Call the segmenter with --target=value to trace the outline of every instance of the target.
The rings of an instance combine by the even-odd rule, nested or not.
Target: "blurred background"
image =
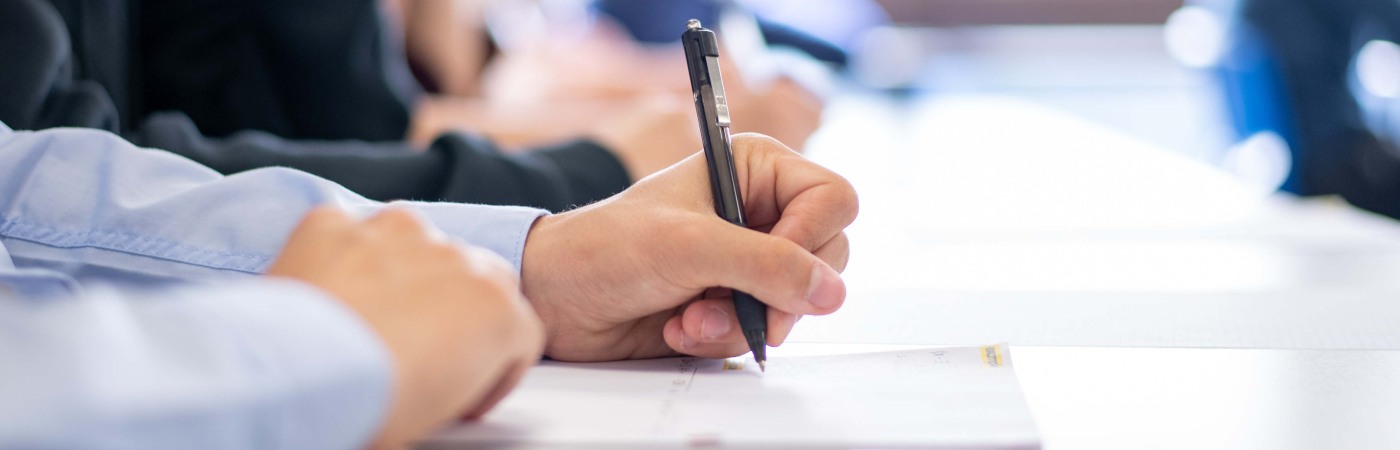
[[[738,79],[756,93],[774,79],[790,79],[823,101],[818,128],[785,134],[785,142],[851,179],[862,196],[862,213],[850,233],[857,249],[847,276],[855,293],[888,298],[903,290],[925,298],[948,300],[957,291],[1239,292],[1349,287],[1400,287],[1400,243],[1390,217],[1400,215],[1400,160],[1391,142],[1389,112],[1400,93],[1400,48],[1393,43],[1400,5],[1384,0],[769,0],[651,2],[617,0],[540,0],[488,19],[493,37],[508,55],[516,42],[541,33],[563,35],[615,22],[639,42],[661,48],[676,39],[676,24],[695,16],[718,32]],[[755,113],[735,112],[736,130],[792,113],[785,107]],[[679,78],[679,61],[650,65],[675,69],[656,76]],[[817,326],[812,336],[826,336],[842,328]],[[767,123],[757,130],[780,134],[785,128]]]

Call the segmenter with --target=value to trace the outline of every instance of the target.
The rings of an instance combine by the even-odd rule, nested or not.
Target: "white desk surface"
[[[1214,299],[1247,299],[1246,310],[1299,307],[1260,301],[1275,296],[1306,298],[1320,311],[1356,306],[1376,309],[1373,328],[1352,331],[1323,326],[1309,345],[1268,335],[1244,342],[1228,342],[1208,333],[1182,345],[1139,346],[1112,333],[1084,336],[1072,343],[1030,333],[1012,341],[1012,356],[1048,449],[1117,448],[1400,448],[1400,349],[1391,302],[1400,303],[1400,228],[1390,221],[1338,205],[1290,200],[1244,184],[1212,168],[1066,114],[1011,99],[988,97],[946,97],[897,105],[888,100],[854,96],[836,100],[825,127],[809,144],[809,156],[849,177],[861,195],[862,214],[850,231],[854,251],[847,275],[852,315],[803,320],[793,340],[901,344],[962,344],[967,337],[906,325],[901,333],[888,323],[901,315],[870,312],[893,307],[907,314],[983,320],[973,308],[948,302],[920,303],[919,298],[963,297],[1003,302],[1007,309],[1035,299],[1073,307],[1078,298],[1182,299],[1173,320],[1187,320],[1200,313],[1204,327],[1228,327],[1230,322],[1208,321]],[[1348,334],[1380,341],[1369,350],[1338,350],[1325,339]],[[1112,313],[1083,326],[1113,325]]]

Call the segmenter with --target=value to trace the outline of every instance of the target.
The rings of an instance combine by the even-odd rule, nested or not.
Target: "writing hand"
[[[712,287],[725,286],[746,291],[769,305],[768,344],[781,345],[800,316],[830,314],[844,302],[845,286],[838,274],[845,267],[850,247],[843,231],[857,215],[857,197],[851,185],[840,176],[809,161],[770,138],[757,135],[735,135],[732,147],[751,230],[735,227],[715,214],[704,157],[698,154],[641,181],[623,193],[593,205],[538,220],[527,238],[522,273],[522,287],[546,326],[546,355],[559,360],[590,361],[657,357],[678,354],[725,358],[747,352],[727,291]]]

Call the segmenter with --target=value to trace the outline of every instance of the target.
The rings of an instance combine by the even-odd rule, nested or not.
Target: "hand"
[[[732,112],[735,128],[766,134],[792,146],[799,152],[810,137],[821,125],[824,103],[820,97],[786,76],[781,76],[762,89],[747,88],[744,83],[734,83],[736,92],[730,95]]]
[[[837,272],[844,269],[850,251],[844,230],[857,216],[857,197],[851,185],[841,177],[809,161],[768,137],[736,134],[733,139],[735,162],[751,230],[737,227],[719,218],[714,211],[704,156],[696,155],[641,181],[619,195],[593,205],[538,220],[527,237],[522,272],[522,286],[546,326],[546,357],[572,361],[597,361],[687,354],[705,357],[728,357],[747,352],[727,290],[710,288],[721,286],[744,290],[769,305],[768,344],[781,345],[801,315],[834,313],[844,301],[845,287]]]
[[[390,208],[359,224],[338,210],[323,207],[310,213],[297,228],[267,274],[300,280],[326,291],[357,313],[378,333],[396,360],[394,400],[373,447],[395,449],[446,421],[466,414],[477,418],[497,403],[539,358],[543,342],[541,324],[521,296],[511,266],[492,252],[451,242],[408,210]]]
[[[700,136],[693,114],[691,105],[681,101],[670,94],[657,94],[626,102],[620,102],[619,111],[607,120],[601,120],[590,134],[593,139],[609,150],[619,159],[632,180],[638,180],[670,166],[695,153],[701,146]]]

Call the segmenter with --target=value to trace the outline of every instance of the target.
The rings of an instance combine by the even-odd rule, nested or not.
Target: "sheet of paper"
[[[443,432],[423,443],[425,447],[483,446],[494,448],[1038,448],[1038,434],[1025,402],[1005,345],[848,353],[852,348],[835,345],[798,344],[774,349],[766,373],[760,373],[751,359],[712,360],[681,358],[590,364],[544,362],[528,374],[518,389],[482,422],[463,424]]]
[[[892,344],[955,345],[983,342],[993,339],[1016,345],[1226,348],[1400,350],[1400,291],[1362,290],[1275,292],[979,292],[936,291],[852,292],[841,311],[830,316],[805,318],[789,338],[789,342],[880,343]]]

